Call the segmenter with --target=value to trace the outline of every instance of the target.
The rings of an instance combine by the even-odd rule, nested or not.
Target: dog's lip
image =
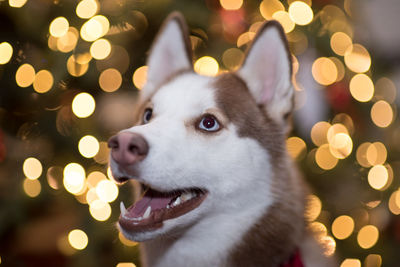
[[[165,220],[173,219],[182,216],[198,207],[208,195],[208,191],[204,189],[196,188],[177,189],[168,192],[155,190],[154,188],[144,184],[142,184],[142,190],[146,190],[146,191],[142,199],[137,201],[130,207],[127,210],[121,201],[121,214],[119,218],[119,226],[124,230],[130,232],[142,232],[155,230],[161,228]],[[153,203],[157,202],[157,195],[153,199],[151,196],[146,198],[145,194],[157,194],[162,203],[162,207],[158,207],[154,209],[150,208],[151,212],[146,215],[144,209],[148,209]],[[188,200],[181,200],[185,195]],[[148,203],[143,204],[146,200]],[[140,208],[136,206],[140,204]],[[187,198],[188,195],[192,197]]]

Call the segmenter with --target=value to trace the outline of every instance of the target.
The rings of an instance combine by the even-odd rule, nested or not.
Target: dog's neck
[[[145,266],[151,267],[160,266],[166,267],[193,266],[257,266],[278,267],[285,263],[295,252],[303,235],[302,218],[295,221],[287,222],[288,218],[282,218],[288,213],[293,215],[292,210],[287,210],[287,206],[276,203],[268,207],[263,215],[255,220],[251,219],[252,212],[248,210],[242,213],[222,214],[201,222],[194,226],[175,238],[161,238],[141,244],[142,254],[142,260]]]

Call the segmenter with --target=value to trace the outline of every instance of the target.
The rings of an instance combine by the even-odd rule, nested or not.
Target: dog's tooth
[[[144,219],[148,218],[151,212],[151,206],[148,206],[143,216],[143,220]]]
[[[180,204],[181,204],[182,200],[181,201],[181,197],[178,197],[174,202],[172,205],[172,206],[176,206]]]
[[[122,216],[124,216],[127,212],[127,211],[123,202],[121,200],[120,205],[120,211]]]

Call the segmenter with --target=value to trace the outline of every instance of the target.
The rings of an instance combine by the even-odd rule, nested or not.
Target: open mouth
[[[127,231],[134,232],[154,230],[163,227],[163,221],[179,217],[197,208],[207,196],[207,192],[205,190],[194,188],[176,190],[169,192],[163,192],[157,191],[149,187],[142,185],[144,193],[140,199],[127,209],[121,201],[121,214],[119,220],[120,227]]]

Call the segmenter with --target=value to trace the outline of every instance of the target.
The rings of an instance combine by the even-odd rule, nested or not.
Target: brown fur
[[[272,191],[275,202],[265,213],[261,218],[244,236],[241,243],[237,244],[231,253],[230,264],[234,266],[278,266],[288,260],[298,247],[304,234],[304,210],[305,200],[302,182],[295,174],[291,163],[286,152],[286,133],[285,128],[269,118],[263,108],[257,106],[246,85],[239,77],[231,73],[219,76],[215,84],[217,104],[224,112],[231,122],[237,126],[239,134],[244,137],[249,137],[258,141],[270,154],[273,168],[272,185]]]

